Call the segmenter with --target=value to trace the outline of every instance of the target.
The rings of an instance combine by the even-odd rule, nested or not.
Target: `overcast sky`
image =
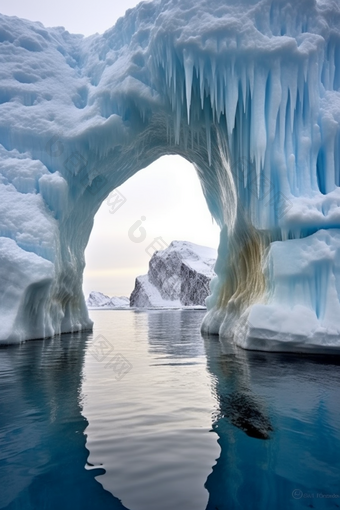
[[[97,290],[109,295],[129,295],[133,289],[135,277],[147,273],[149,257],[153,250],[152,244],[155,238],[160,238],[158,242],[165,247],[173,240],[185,240],[200,244],[217,248],[219,237],[219,229],[212,220],[204,199],[198,178],[192,165],[179,157],[164,157],[142,170],[119,188],[122,206],[113,213],[115,198],[104,201],[95,219],[95,224],[86,253],[86,267],[84,277],[84,291],[86,295],[92,290]],[[124,15],[126,9],[131,8],[140,3],[134,0],[119,1],[115,0],[60,0],[56,1],[44,0],[0,0],[0,13],[17,16],[35,21],[40,21],[46,26],[64,26],[69,32],[90,35],[97,32],[101,33],[112,26],[120,16]],[[136,225],[136,234],[131,233]]]
[[[127,9],[135,7],[139,2],[134,0],[125,0],[121,1],[115,0],[40,0],[0,0],[0,12],[3,14],[17,16],[35,21],[41,21],[46,27],[57,26],[64,26],[69,32],[90,35],[97,32],[101,33],[113,26],[118,18],[124,15]]]

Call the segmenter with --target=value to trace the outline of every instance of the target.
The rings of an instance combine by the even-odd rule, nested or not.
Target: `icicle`
[[[188,126],[190,123],[190,113],[191,101],[192,87],[193,73],[194,63],[192,57],[186,49],[183,49],[183,59],[185,75],[185,86],[186,94],[187,112],[187,116]]]
[[[235,125],[237,102],[238,104],[239,96],[238,81],[234,78],[230,77],[227,83],[225,94],[225,111],[227,123],[228,133],[230,137]]]
[[[243,100],[244,114],[246,111],[246,103],[247,89],[247,85],[246,70],[244,65],[242,66],[241,75],[241,87],[243,96]]]
[[[267,135],[269,141],[274,141],[278,114],[282,98],[281,76],[281,71],[280,67],[279,62],[276,61],[272,68],[269,72],[270,88],[268,92],[270,97],[267,97],[266,121],[268,130]]]
[[[211,104],[213,115],[213,121],[215,121],[215,113],[217,109],[217,88],[216,67],[216,61],[214,57],[211,57],[211,77],[210,88],[211,100]]]
[[[235,57],[233,54],[230,60],[231,68],[231,78],[234,79],[235,77]]]
[[[250,94],[251,98],[253,97],[254,85],[255,79],[254,62],[252,61],[250,61],[247,67],[247,71],[249,83]]]
[[[200,91],[201,107],[203,111],[204,105],[204,62],[203,58],[200,57],[199,60],[199,69],[200,87]]]
[[[207,107],[205,107],[204,112],[205,119],[206,135],[206,140],[208,156],[209,165],[211,165],[211,123],[209,113],[209,111]]]
[[[175,124],[174,128],[175,132],[175,144],[178,145],[180,140],[180,135],[181,115],[181,110],[182,110],[181,106],[181,102],[179,98],[178,98],[177,102],[177,106],[175,116]]]
[[[220,117],[224,110],[224,103],[225,105],[224,97],[225,89],[223,81],[223,77],[221,73],[219,73],[218,76],[217,98],[217,122],[220,123]]]
[[[286,121],[287,102],[288,98],[288,89],[286,85],[282,83],[282,91],[281,96],[282,96],[279,114],[279,142],[281,151],[284,152],[285,133]]]
[[[174,89],[174,94],[176,97],[177,91],[177,77],[176,60],[174,57],[173,62],[173,82],[174,86],[173,91]]]
[[[170,89],[173,76],[173,67],[172,54],[169,46],[167,46],[167,60],[165,64],[166,65],[167,79],[168,86]]]
[[[319,111],[319,95],[316,90],[315,85],[317,83],[319,83],[318,68],[318,64],[316,61],[316,56],[312,56],[310,62],[308,76],[308,91],[309,99],[311,110],[312,115],[311,116],[313,120],[314,116],[314,112]]]
[[[268,73],[259,67],[255,74],[255,81],[252,100],[251,102],[252,106],[250,124],[250,154],[253,159],[254,157],[257,179],[257,190],[259,194],[260,178],[260,174],[264,161],[267,143],[267,136],[265,118],[265,103],[266,85]]]
[[[294,120],[294,114],[296,106],[297,97],[298,77],[298,70],[297,66],[291,63],[289,69],[289,73],[284,72],[285,75],[289,77],[288,80],[288,84],[290,96],[290,126],[291,132],[293,132]]]

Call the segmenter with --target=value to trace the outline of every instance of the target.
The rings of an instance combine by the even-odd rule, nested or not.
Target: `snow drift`
[[[215,274],[213,269],[216,261],[216,250],[185,241],[174,241],[165,249],[154,253],[150,261],[148,274],[136,278],[135,287],[130,297],[130,305],[137,307],[166,307],[201,306],[205,307],[205,301],[209,294],[209,285],[212,278]]]
[[[340,272],[339,268],[340,174],[340,7],[335,0],[157,0],[137,5],[104,34],[84,38],[59,28],[45,29],[41,24],[4,16],[0,16],[0,230],[1,284],[0,288],[1,342],[14,342],[92,327],[81,290],[85,248],[90,235],[94,216],[104,198],[128,178],[164,154],[179,154],[191,162],[196,168],[209,209],[221,228],[221,239],[207,315],[201,328],[207,332],[233,338],[245,348],[276,350],[324,350],[340,348]]]

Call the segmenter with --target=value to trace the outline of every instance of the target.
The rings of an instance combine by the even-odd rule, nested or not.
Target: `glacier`
[[[136,277],[135,286],[130,297],[130,306],[141,308],[153,307],[172,308],[195,307],[205,307],[205,301],[209,294],[209,285],[215,274],[213,269],[215,265],[217,254],[215,249],[185,241],[172,241],[170,245],[163,250],[156,251],[152,256],[149,262],[148,274]]]
[[[110,192],[164,154],[178,154],[194,164],[209,210],[221,229],[220,246],[202,331],[234,340],[236,344],[247,349],[290,351],[335,352],[340,348],[340,274],[339,263],[340,229],[340,8],[337,0],[156,0],[138,4],[105,33],[86,37],[71,34],[62,28],[45,28],[42,24],[0,15],[0,289],[1,343],[13,343],[92,327],[82,291],[84,255],[97,210]]]

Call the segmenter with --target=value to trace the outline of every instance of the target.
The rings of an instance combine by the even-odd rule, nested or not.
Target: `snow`
[[[182,305],[179,299],[164,299],[160,292],[154,284],[150,282],[148,275],[137,276],[134,290],[130,298],[131,306],[138,308],[182,308]]]
[[[1,252],[0,313],[3,323],[0,342],[14,342],[92,327],[81,289],[85,250],[98,208],[108,194],[137,172],[165,154],[179,154],[194,164],[210,211],[221,229],[221,241],[203,331],[233,338],[239,346],[270,350],[307,349],[339,348],[339,268],[334,254],[338,252],[340,164],[340,6],[335,0],[156,0],[139,4],[102,35],[86,37],[70,34],[61,27],[45,29],[41,24],[0,15],[0,230]]]
[[[215,264],[217,255],[216,250],[185,241],[173,241],[166,249],[155,252],[150,260],[148,274],[136,278],[135,287],[130,297],[131,306],[142,308],[160,307],[164,308],[205,307],[205,301],[209,293],[209,285],[211,280],[215,275],[213,268]]]
[[[158,257],[163,259],[166,263],[167,258],[176,253],[183,263],[197,273],[199,273],[211,279],[215,275],[214,270],[214,266],[216,262],[217,254],[216,250],[212,248],[185,241],[173,241],[168,248],[157,253]]]
[[[123,296],[119,297],[113,296],[115,297],[110,297],[100,292],[96,291],[92,291],[87,298],[86,303],[88,308],[102,308],[107,309],[122,308],[126,308],[130,306],[129,298]]]

